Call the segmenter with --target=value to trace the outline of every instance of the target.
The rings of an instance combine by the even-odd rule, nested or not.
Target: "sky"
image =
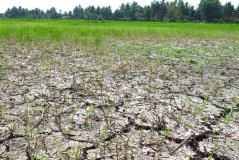
[[[0,0],[0,13],[6,12],[7,8],[11,8],[14,6],[18,7],[19,6],[30,9],[39,8],[45,11],[50,8],[54,6],[57,10],[68,11],[73,10],[73,8],[77,5],[82,4],[80,5],[84,8],[90,5],[99,6],[111,6],[113,10],[117,9],[122,3],[126,3],[128,2],[130,3],[134,1],[138,2],[141,6],[148,5],[154,0]],[[184,0],[184,2],[190,2],[188,3],[197,7],[200,1],[201,0]],[[239,2],[238,0],[220,0],[222,4],[226,3],[226,2],[230,1],[236,6],[238,6]]]

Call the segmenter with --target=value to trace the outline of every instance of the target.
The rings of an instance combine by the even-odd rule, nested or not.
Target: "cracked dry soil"
[[[1,47],[2,53],[1,69],[3,70],[0,80],[0,103],[1,107],[0,140],[0,159],[125,159],[210,159],[227,160],[239,159],[239,128],[238,124],[239,94],[239,57],[228,58],[204,56],[194,56],[186,63],[181,58],[155,57],[149,57],[137,54],[126,56],[118,55],[113,53],[108,56],[89,53],[85,53],[77,48],[65,46],[62,50],[57,50],[57,46],[52,45],[27,47],[19,44],[9,44]],[[215,48],[215,44],[207,44],[206,48]],[[235,53],[239,51],[238,47],[233,49]],[[179,47],[184,44],[178,43]],[[204,64],[198,63],[208,61]]]

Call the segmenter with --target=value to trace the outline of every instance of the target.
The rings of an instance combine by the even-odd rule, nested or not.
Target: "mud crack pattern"
[[[2,46],[1,50],[6,51],[1,60],[0,95],[1,115],[0,132],[0,159],[35,159],[39,158],[58,159],[184,159],[188,158],[197,160],[210,158],[227,160],[239,159],[239,127],[238,123],[239,95],[239,57],[223,54],[223,42],[209,44],[202,42],[193,47],[202,48],[203,53],[213,52],[218,49],[222,52],[221,57],[207,56],[200,56],[190,52],[190,60],[183,57],[169,57],[165,55],[155,56],[154,51],[148,56],[135,54],[126,56],[112,53],[108,56],[85,53],[74,47],[66,47],[59,51],[57,45],[24,47],[19,44]],[[170,45],[186,48],[191,45],[177,42]],[[237,46],[232,53],[238,53],[239,49]]]

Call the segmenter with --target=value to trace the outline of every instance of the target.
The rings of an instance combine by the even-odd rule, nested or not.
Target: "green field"
[[[239,24],[173,23],[89,21],[63,20],[10,20],[0,19],[0,155],[0,159],[239,159],[239,40]]]
[[[10,39],[28,41],[50,40],[59,41],[83,41],[84,37],[85,39],[91,38],[95,39],[100,38],[100,40],[111,37],[114,38],[135,38],[133,37],[142,38],[161,39],[165,40],[177,38],[206,38],[213,38],[224,39],[233,38],[238,39],[239,31],[239,24],[214,24],[180,23],[169,23],[147,22],[120,22],[98,21],[56,20],[5,20],[1,19],[0,22],[0,29],[1,39]]]

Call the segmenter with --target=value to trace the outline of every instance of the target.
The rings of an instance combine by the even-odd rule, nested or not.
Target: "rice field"
[[[79,21],[75,20],[32,20],[0,19],[0,159],[35,159],[39,160],[72,159],[158,159],[162,160],[173,159],[229,159],[239,159],[239,53],[239,24],[170,23],[146,22]]]

